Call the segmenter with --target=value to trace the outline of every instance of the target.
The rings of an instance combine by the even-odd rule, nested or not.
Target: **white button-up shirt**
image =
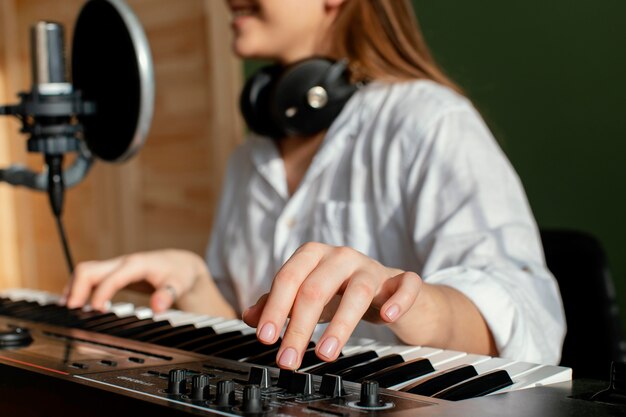
[[[423,80],[396,84],[373,83],[358,91],[333,123],[296,192],[289,196],[283,162],[274,143],[265,137],[251,136],[231,157],[222,196],[207,255],[209,269],[226,298],[240,311],[252,305],[268,290],[277,271],[299,246],[309,241],[352,247],[387,266],[417,272],[426,283],[447,285],[461,291],[476,305],[492,331],[500,356],[541,363],[558,363],[565,330],[564,317],[557,284],[545,265],[537,228],[518,177],[481,118],[467,99],[435,83]],[[398,341],[386,326],[363,323],[355,333],[391,342]]]

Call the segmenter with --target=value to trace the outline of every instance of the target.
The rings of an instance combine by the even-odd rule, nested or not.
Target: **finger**
[[[259,299],[256,304],[250,307],[243,312],[242,318],[245,323],[251,327],[257,327],[263,310],[265,306],[269,293],[264,293]]]
[[[152,310],[158,313],[166,310],[172,306],[176,301],[177,297],[184,292],[179,283],[173,280],[167,280],[152,294],[150,302]]]
[[[405,272],[391,278],[384,283],[383,288],[383,297],[388,298],[381,307],[380,311],[380,315],[383,320],[390,323],[395,321],[408,311],[415,302],[422,286],[422,280],[418,275],[412,272]]]
[[[98,285],[111,271],[118,267],[122,260],[121,258],[115,258],[105,261],[98,261],[84,262],[77,265],[74,271],[74,275],[72,284],[68,290],[66,307],[70,308],[76,308],[81,307],[87,303],[94,287]]]
[[[333,255],[319,265],[307,278],[301,286],[293,305],[288,326],[283,336],[283,340],[277,356],[277,362],[280,367],[286,369],[296,369],[300,364],[302,356],[320,319],[326,305],[334,296],[345,280],[350,277],[353,263],[346,261],[345,257]],[[264,313],[269,310],[270,315],[269,301]]]
[[[377,291],[378,282],[372,274],[366,273],[359,273],[351,277],[335,314],[325,331],[316,348],[317,356],[326,361],[331,361],[337,358],[341,350],[368,309]]]
[[[257,336],[262,343],[269,344],[275,343],[278,337],[278,329],[282,329],[291,310],[301,285],[307,277],[318,265],[327,251],[326,245],[310,243],[304,245],[298,249],[279,271],[274,279],[270,292],[258,322]]]
[[[150,278],[148,271],[148,262],[145,261],[145,256],[140,254],[126,256],[116,269],[111,272],[106,278],[102,280],[93,293],[91,300],[91,304],[94,309],[103,310],[106,304],[113,296],[116,293],[130,283]]]

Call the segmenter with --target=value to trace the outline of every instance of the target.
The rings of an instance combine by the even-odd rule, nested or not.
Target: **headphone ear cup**
[[[285,132],[277,124],[272,115],[272,105],[274,88],[283,68],[277,65],[262,67],[251,77],[247,81],[240,96],[240,110],[249,128],[257,134],[270,137],[277,139],[285,136]]]
[[[283,71],[274,88],[271,110],[273,120],[288,136],[310,136],[328,128],[357,88],[350,84],[344,62],[337,62],[323,58],[311,58],[292,65]],[[337,66],[344,66],[342,70]]]

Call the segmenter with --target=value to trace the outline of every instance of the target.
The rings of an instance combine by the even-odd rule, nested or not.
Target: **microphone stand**
[[[5,181],[15,185],[22,185],[30,188],[47,191],[62,243],[65,257],[70,275],[73,274],[74,265],[62,220],[65,185],[73,186],[86,175],[93,161],[92,157],[80,139],[82,126],[78,121],[78,116],[93,115],[96,109],[94,103],[84,101],[80,92],[73,91],[72,85],[67,83],[65,73],[64,42],[63,26],[57,23],[39,22],[31,29],[33,76],[33,87],[31,92],[19,94],[20,104],[0,107],[0,115],[13,115],[23,122],[21,132],[29,135],[27,146],[28,151],[42,153],[47,167],[42,173],[34,173],[25,167],[17,165],[0,170],[0,181]],[[78,152],[78,157],[68,171],[64,172],[63,167],[64,154],[70,152]],[[71,181],[66,185],[66,177]]]

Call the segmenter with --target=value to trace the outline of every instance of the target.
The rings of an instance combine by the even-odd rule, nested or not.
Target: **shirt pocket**
[[[366,202],[327,201],[318,203],[313,215],[313,222],[311,232],[313,241],[319,242],[335,246],[348,246],[370,256],[371,256],[373,237],[374,224],[371,211],[372,209],[371,205]]]

